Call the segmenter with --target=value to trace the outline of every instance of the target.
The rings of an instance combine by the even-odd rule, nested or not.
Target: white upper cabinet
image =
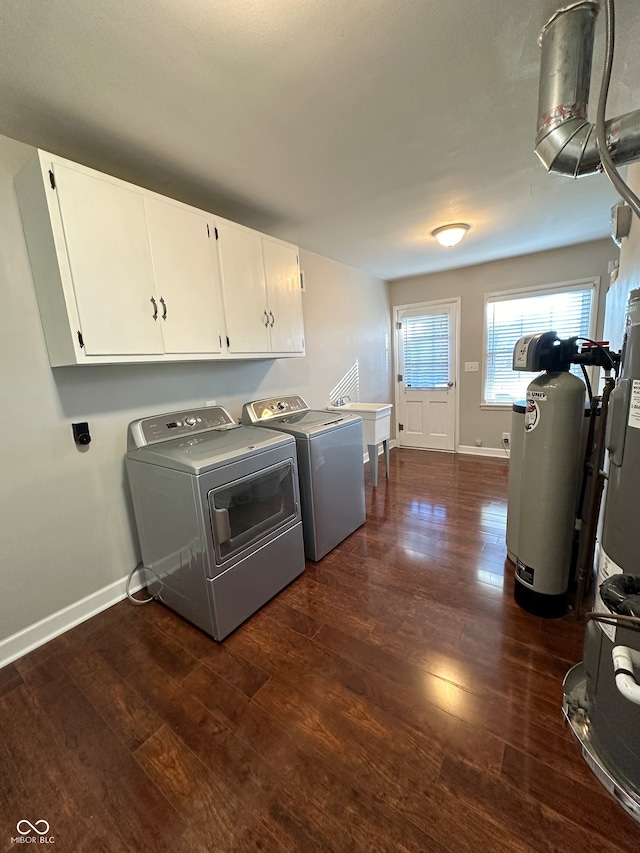
[[[304,354],[304,338],[298,252],[295,246],[262,235],[249,229],[216,217],[225,315],[230,354]]]
[[[59,255],[64,276],[67,262],[78,313],[78,323],[87,356],[160,354],[164,351],[160,326],[153,318],[155,312],[151,298],[155,295],[154,276],[142,194],[134,188],[115,184],[107,179],[87,174],[71,166],[52,163],[55,187],[50,187],[58,203],[66,251]]]
[[[220,308],[214,275],[215,265],[215,239],[212,240],[213,223],[207,215],[194,209],[187,209],[174,203],[153,197],[146,197],[144,201],[155,281],[159,320],[165,352],[172,354],[197,353],[219,353],[221,348]]]
[[[272,351],[286,353],[304,353],[304,335],[298,250],[295,246],[268,238],[262,237],[269,315],[269,325]]]
[[[194,208],[39,150],[16,178],[16,189],[51,365],[211,359],[304,354],[301,299],[296,248]]]
[[[266,299],[265,278],[261,236],[257,232],[216,217],[225,318],[229,352],[235,354],[265,352],[270,352],[269,320]]]

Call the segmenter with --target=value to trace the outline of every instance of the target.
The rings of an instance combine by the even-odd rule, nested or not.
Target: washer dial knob
[[[189,426],[195,426],[196,422],[196,418],[192,416],[189,416],[184,419],[184,423]]]

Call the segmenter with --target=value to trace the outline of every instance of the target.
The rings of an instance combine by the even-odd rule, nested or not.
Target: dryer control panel
[[[251,423],[257,423],[263,420],[267,420],[285,415],[295,414],[308,411],[309,407],[302,397],[298,395],[291,395],[282,397],[270,398],[245,404],[243,408],[243,414],[247,414]]]
[[[170,413],[142,419],[129,423],[128,440],[128,448],[140,447],[207,431],[232,429],[239,426],[224,407],[215,406]]]

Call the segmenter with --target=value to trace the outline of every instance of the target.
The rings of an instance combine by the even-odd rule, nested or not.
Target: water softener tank
[[[523,427],[526,409],[526,401],[522,400],[513,404],[510,439],[508,490],[508,504],[506,530],[506,540],[507,554],[510,560],[515,564],[517,559],[521,484],[522,484],[522,457],[524,438],[524,431]]]
[[[568,585],[577,496],[580,479],[581,432],[584,409],[585,388],[583,382],[566,370],[555,372],[546,372],[535,378],[527,388],[524,428],[516,568],[515,601],[530,612],[547,617],[562,616],[566,610],[566,594]]]

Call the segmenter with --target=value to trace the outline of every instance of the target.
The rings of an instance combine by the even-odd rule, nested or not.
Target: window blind
[[[486,303],[486,324],[485,403],[510,404],[525,397],[526,389],[534,376],[530,373],[514,371],[512,367],[513,350],[518,339],[527,334],[555,330],[560,338],[578,336],[589,337],[593,287],[584,288],[512,298],[491,298]],[[580,366],[572,366],[572,372],[581,377]]]
[[[402,320],[403,332],[404,374],[404,383],[406,387],[429,389],[446,388],[449,380],[449,314],[446,312],[406,318]]]

